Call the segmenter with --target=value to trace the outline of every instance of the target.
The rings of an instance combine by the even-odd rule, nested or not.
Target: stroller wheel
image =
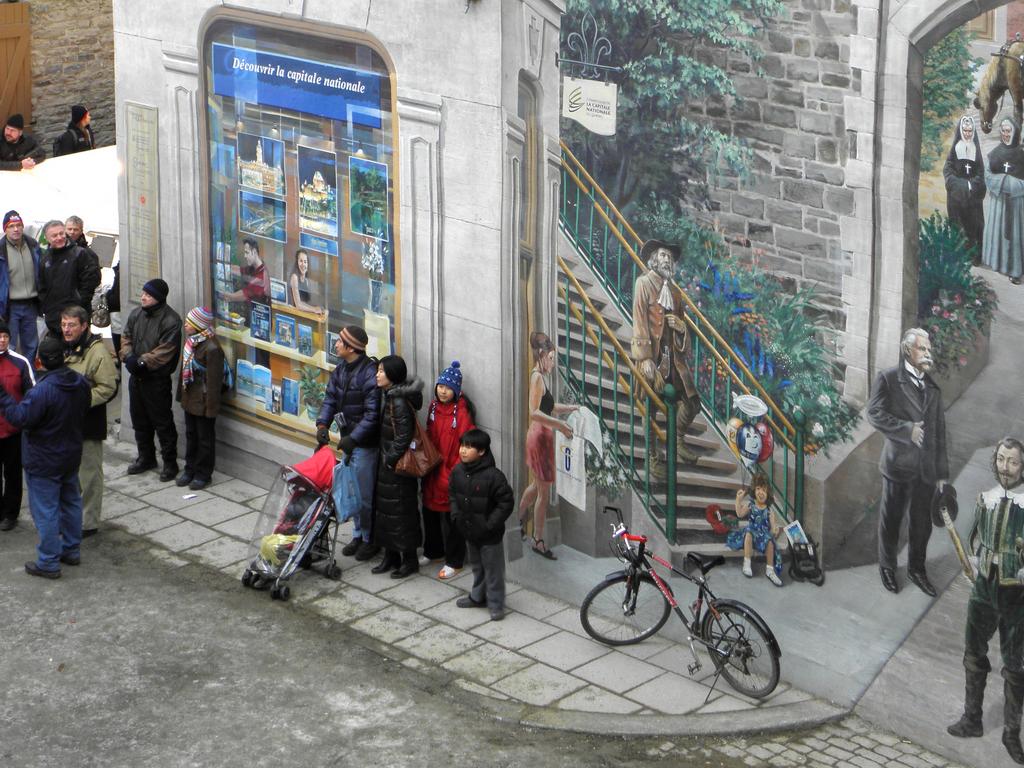
[[[255,574],[251,570],[247,569],[243,573],[241,577],[241,582],[244,587],[250,587],[254,586],[255,578]]]
[[[325,577],[332,580],[338,580],[341,578],[342,570],[334,560],[325,568]]]
[[[282,585],[277,588],[277,599],[283,601],[287,601],[290,596],[290,589],[288,585]]]

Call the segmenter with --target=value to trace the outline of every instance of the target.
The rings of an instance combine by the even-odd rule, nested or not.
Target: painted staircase
[[[774,489],[776,511],[782,520],[794,520],[802,517],[804,440],[802,413],[785,413],[769,395],[729,343],[685,294],[684,317],[691,334],[690,366],[694,373],[703,411],[680,439],[700,457],[694,465],[669,460],[665,471],[655,473],[648,458],[657,444],[668,444],[670,455],[675,444],[674,421],[675,406],[670,392],[656,393],[640,374],[629,355],[632,332],[632,294],[636,279],[646,268],[639,259],[642,240],[564,143],[562,147],[563,177],[559,216],[558,262],[558,343],[561,377],[576,399],[596,413],[633,490],[678,557],[684,550],[727,555],[739,554],[725,548],[723,535],[714,534],[704,516],[707,505],[716,504],[725,512],[734,511],[736,491],[747,482],[747,473],[724,440],[735,394],[755,394],[769,406],[765,420],[775,436],[775,453],[760,466]],[[646,414],[654,414],[649,430]]]

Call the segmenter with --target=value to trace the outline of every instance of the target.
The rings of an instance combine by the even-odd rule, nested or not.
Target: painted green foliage
[[[972,39],[972,34],[963,26],[943,38],[926,53],[923,72],[922,87],[923,120],[922,125],[921,166],[922,171],[931,171],[936,165],[937,159],[944,158],[957,120],[970,100],[968,94],[973,90],[975,72],[985,62],[970,55],[968,46]]]
[[[756,61],[761,53],[754,37],[768,19],[781,13],[783,5],[773,0],[568,0],[562,26],[562,56],[579,58],[567,45],[568,35],[579,31],[587,11],[596,18],[598,34],[608,37],[613,52],[600,63],[624,67],[626,73],[612,77],[619,84],[618,129],[614,137],[595,136],[571,121],[563,122],[563,137],[609,196],[626,215],[639,203],[644,204],[652,198],[671,201],[681,209],[686,205],[702,207],[707,204],[707,172],[721,162],[734,173],[742,173],[748,164],[748,152],[736,139],[715,129],[709,122],[693,120],[685,111],[686,104],[735,95],[734,86],[726,71],[715,63],[726,56]],[[714,57],[706,53],[717,48]]]

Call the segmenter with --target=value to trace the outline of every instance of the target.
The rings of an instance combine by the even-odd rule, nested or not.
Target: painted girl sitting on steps
[[[729,532],[726,539],[726,545],[733,550],[742,549],[744,553],[743,574],[748,578],[752,577],[751,559],[754,547],[761,554],[765,555],[766,563],[765,572],[767,579],[780,588],[783,584],[776,570],[776,560],[782,561],[778,554],[774,538],[780,532],[781,528],[772,509],[773,493],[766,475],[758,473],[753,475],[749,488],[736,491],[736,516],[747,523]]]

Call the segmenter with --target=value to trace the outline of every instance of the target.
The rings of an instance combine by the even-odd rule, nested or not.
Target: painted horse
[[[1005,93],[1009,92],[1014,105],[1014,115],[1019,125],[1024,114],[1024,43],[1018,34],[1014,41],[1009,41],[1003,45],[998,53],[992,54],[992,59],[980,83],[978,92],[973,102],[975,107],[980,110],[981,130],[986,134],[991,131],[995,117],[1000,108],[1000,101]]]

